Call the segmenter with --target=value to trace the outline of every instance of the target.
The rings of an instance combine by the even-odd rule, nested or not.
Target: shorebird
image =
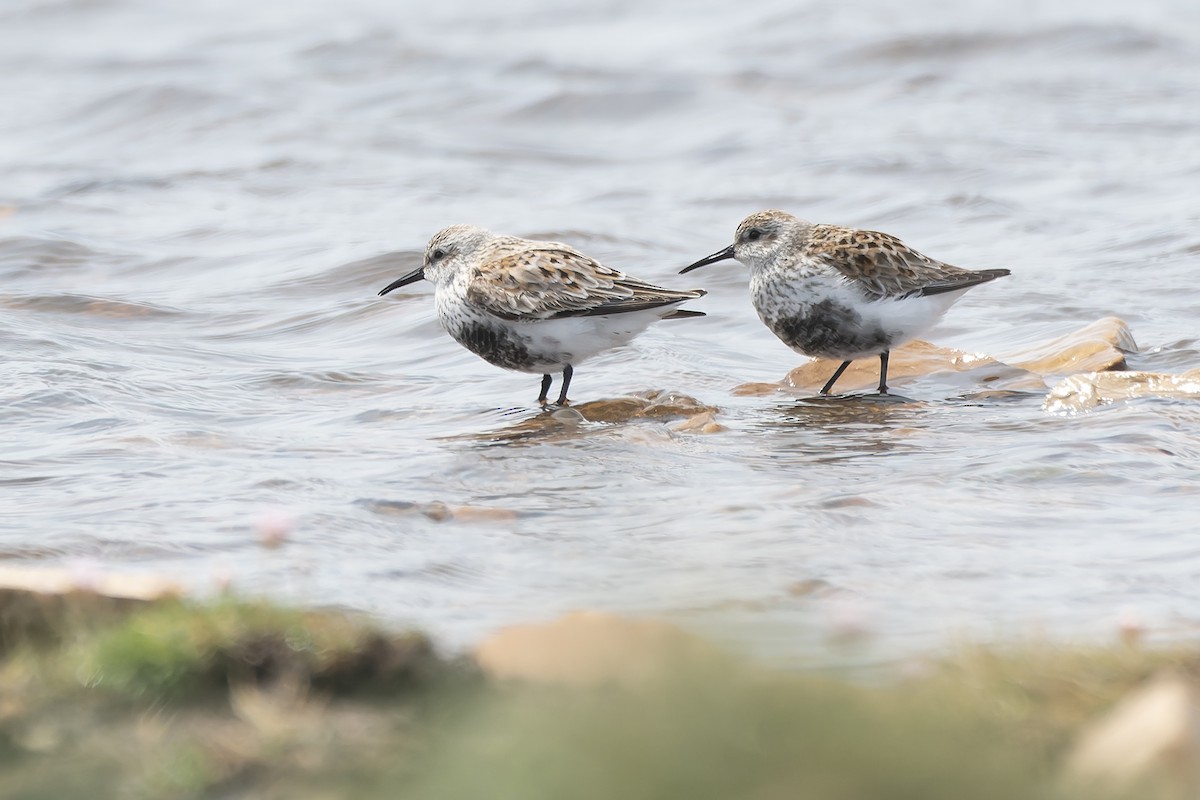
[[[626,344],[656,320],[703,316],[702,312],[677,309],[678,304],[704,296],[705,290],[677,291],[659,287],[603,265],[566,244],[499,235],[473,225],[453,225],[438,232],[427,244],[422,265],[379,291],[380,296],[424,278],[434,283],[436,312],[443,327],[461,345],[490,363],[503,368],[543,375],[538,402],[545,407],[554,372],[563,374],[557,405],[568,405],[567,393],[577,364],[599,353]]]
[[[966,270],[924,256],[890,234],[808,222],[783,211],[769,210],[751,214],[738,225],[733,244],[682,269],[681,274],[721,260],[734,259],[749,267],[752,302],[762,322],[786,345],[809,357],[843,360],[819,394],[826,395],[853,360],[878,355],[880,360],[879,394],[886,394],[889,350],[930,329],[968,288],[1011,274],[1008,269]]]

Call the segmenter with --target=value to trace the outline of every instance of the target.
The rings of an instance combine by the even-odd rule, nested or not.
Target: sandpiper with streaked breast
[[[761,320],[777,337],[794,350],[810,357],[843,360],[820,393],[825,396],[853,360],[878,355],[880,359],[879,394],[887,394],[887,369],[890,350],[930,329],[968,288],[1011,274],[1008,269],[966,270],[924,256],[890,234],[808,222],[783,211],[769,210],[751,214],[738,225],[733,244],[682,269],[681,274],[724,259],[736,259],[749,268],[752,302]]]
[[[567,394],[575,366],[594,355],[625,344],[657,320],[704,316],[702,312],[678,309],[679,304],[705,295],[704,290],[677,291],[660,287],[605,266],[566,244],[499,235],[473,225],[454,225],[437,232],[427,245],[422,266],[384,287],[379,296],[425,278],[434,283],[436,312],[444,329],[463,346],[497,367],[543,375],[538,402],[545,407],[554,372],[563,374],[558,405],[568,405]]]

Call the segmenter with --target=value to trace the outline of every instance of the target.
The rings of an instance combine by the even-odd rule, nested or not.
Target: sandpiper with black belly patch
[[[965,270],[924,256],[890,234],[808,222],[783,211],[769,210],[750,215],[738,225],[733,244],[682,269],[681,274],[724,259],[735,259],[749,267],[752,302],[761,320],[782,342],[806,356],[843,361],[819,393],[826,396],[852,360],[878,355],[880,359],[879,394],[887,394],[888,351],[931,328],[968,288],[1011,274],[1008,269]]]
[[[705,295],[704,290],[677,291],[659,287],[603,265],[566,244],[502,236],[472,225],[451,225],[436,234],[427,245],[422,266],[383,288],[380,295],[425,278],[434,283],[436,312],[444,329],[464,347],[497,367],[543,375],[538,403],[546,406],[553,373],[563,374],[558,404],[564,406],[575,365],[596,354],[626,344],[656,320],[703,316],[701,312],[678,309],[679,304]]]

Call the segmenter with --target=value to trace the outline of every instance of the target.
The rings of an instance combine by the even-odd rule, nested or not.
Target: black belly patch
[[[503,329],[485,325],[469,325],[455,331],[454,338],[467,349],[494,365],[509,369],[521,369],[526,368],[535,361],[523,339]]]
[[[879,327],[865,327],[861,315],[853,309],[826,299],[805,309],[805,313],[796,316],[775,318],[770,325],[773,332],[786,344],[809,356],[826,358],[843,359],[850,355],[867,352],[881,352],[890,348],[890,337]]]

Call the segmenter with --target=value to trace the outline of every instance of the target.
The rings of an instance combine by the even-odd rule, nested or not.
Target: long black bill
[[[424,279],[424,266],[405,275],[387,286],[377,294],[382,296],[396,289],[418,281]]]
[[[730,246],[718,252],[701,259],[690,265],[682,269],[679,274],[683,274],[703,266],[720,261],[734,258],[734,245]]]

